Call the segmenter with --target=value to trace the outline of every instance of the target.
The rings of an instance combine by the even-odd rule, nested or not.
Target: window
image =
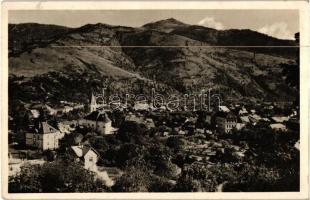
[[[88,159],[90,160],[88,161],[93,162],[93,158],[92,157]]]

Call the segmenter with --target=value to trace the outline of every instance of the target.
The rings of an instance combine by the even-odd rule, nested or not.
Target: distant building
[[[243,107],[239,110],[238,114],[242,116],[243,115],[247,115],[248,113],[247,109],[244,107]]]
[[[46,122],[40,122],[38,126],[35,128],[34,132],[26,133],[26,145],[29,146],[38,148],[42,150],[53,150],[58,149],[59,145],[58,143],[61,136],[60,131],[50,125]]]
[[[145,118],[145,117],[141,115],[135,114],[130,113],[130,114],[125,117],[125,121],[128,122],[134,122],[138,124],[142,124],[146,126],[146,128],[151,129],[151,128],[155,128],[155,124],[152,118]]]
[[[261,120],[263,119],[258,115],[256,114],[252,114],[249,116],[249,120],[250,120],[252,124],[256,124],[257,123]]]
[[[134,105],[134,110],[139,111],[145,110],[149,110],[150,108],[149,104],[145,103],[141,102],[143,103],[139,102],[136,102]]]
[[[282,123],[289,120],[289,117],[287,116],[275,116],[270,118],[272,119],[272,120],[277,123]]]
[[[98,162],[99,156],[95,149],[94,149],[88,145],[81,145],[79,146],[73,146],[71,147],[71,151],[76,158],[76,161],[83,163],[85,169],[92,171],[97,171],[97,167],[96,163]]]
[[[217,112],[215,116],[215,121],[217,128],[220,132],[227,133],[228,133],[234,128],[236,128],[237,122],[237,118],[233,113],[229,112]]]
[[[226,106],[219,106],[219,111],[222,112],[226,112],[226,113],[230,112],[230,109]]]
[[[287,129],[285,125],[280,123],[273,123],[275,124],[270,124],[270,127],[275,130],[287,131]]]
[[[100,133],[101,135],[105,135],[112,134],[114,130],[114,129],[112,126],[112,121],[111,121],[106,113],[102,111],[94,111],[88,115],[83,119],[79,121],[79,124],[85,127],[90,128],[94,131]]]

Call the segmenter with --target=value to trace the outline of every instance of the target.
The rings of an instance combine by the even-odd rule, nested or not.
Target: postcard
[[[308,117],[309,16],[309,3],[304,1],[205,1],[98,1],[88,2],[84,1],[10,2],[2,3],[2,42],[1,94],[2,168],[2,194],[4,199],[307,199],[309,194],[308,169]]]

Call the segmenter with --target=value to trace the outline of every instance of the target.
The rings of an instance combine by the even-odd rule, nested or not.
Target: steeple
[[[97,110],[97,106],[96,99],[95,95],[92,93],[90,105],[90,112],[96,111]]]

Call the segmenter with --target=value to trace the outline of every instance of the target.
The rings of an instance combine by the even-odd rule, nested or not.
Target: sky
[[[103,23],[113,25],[118,25],[134,27],[139,27],[147,23],[153,22],[169,18],[174,18],[185,23],[195,25],[199,25],[222,30],[234,28],[235,29],[249,29],[264,33],[271,36],[282,39],[294,39],[294,34],[299,31],[299,19],[298,10],[277,10],[274,9],[270,10],[97,10],[85,10],[73,11],[55,10],[51,11],[45,10],[37,11],[39,10],[11,11],[9,13],[9,23],[30,23],[30,22],[46,24],[52,24],[73,27],[78,27],[87,24]]]

